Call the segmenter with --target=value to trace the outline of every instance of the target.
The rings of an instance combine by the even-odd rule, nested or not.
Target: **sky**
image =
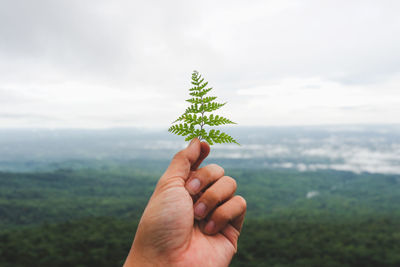
[[[85,128],[138,127],[167,128],[186,108],[192,70],[198,70],[213,88],[213,92],[221,102],[228,102],[219,113],[242,125],[249,126],[316,125],[325,124],[400,124],[400,1],[341,1],[296,0],[258,1],[190,1],[125,1],[121,0],[107,1],[1,0],[0,5],[0,128]]]

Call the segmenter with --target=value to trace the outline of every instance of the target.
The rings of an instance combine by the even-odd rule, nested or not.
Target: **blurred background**
[[[238,193],[247,198],[248,212],[238,251],[231,266],[400,266],[400,260],[400,48],[400,3],[396,1],[314,1],[310,0],[250,1],[46,1],[2,0],[0,4],[0,266],[121,266],[129,250],[139,218],[156,183],[172,156],[186,145],[183,139],[167,132],[168,126],[186,109],[192,71],[197,70],[205,77],[220,102],[229,102],[218,112],[239,124],[223,128],[243,145],[214,145],[205,164],[218,163],[239,182]]]

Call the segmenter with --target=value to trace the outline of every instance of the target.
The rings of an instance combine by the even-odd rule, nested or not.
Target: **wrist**
[[[123,267],[134,267],[161,266],[165,266],[167,265],[161,263],[156,257],[146,257],[144,253],[141,253],[141,251],[132,246],[131,251],[130,251],[128,256]]]
[[[150,266],[156,266],[158,265],[149,261],[145,258],[140,255],[136,254],[131,251],[128,256],[123,266],[124,267],[132,267],[141,266],[145,267]]]

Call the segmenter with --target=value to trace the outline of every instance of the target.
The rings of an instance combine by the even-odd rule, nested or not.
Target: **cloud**
[[[192,1],[80,1],[76,0],[63,2],[46,0],[33,1],[21,0],[15,1],[5,0],[0,11],[0,88],[8,94],[7,98],[0,94],[1,111],[30,113],[39,112],[44,116],[54,113],[65,120],[61,123],[43,121],[43,125],[54,127],[84,125],[83,119],[95,115],[101,118],[96,123],[86,121],[91,127],[151,125],[165,125],[184,109],[181,102],[186,99],[191,71],[196,69],[203,73],[223,101],[229,101],[224,111],[243,124],[298,124],[392,122],[400,122],[399,104],[400,64],[400,22],[397,11],[400,7],[399,1],[319,1],[313,0],[291,1],[204,1],[200,3]],[[109,112],[118,117],[137,115],[135,119],[118,124],[109,119]],[[16,119],[12,125],[24,125]],[[3,120],[0,125],[8,126]]]
[[[246,115],[252,113],[249,125],[262,120],[265,124],[285,125],[312,124],[371,123],[399,123],[397,118],[400,113],[400,92],[396,89],[400,84],[400,76],[394,76],[393,78],[379,84],[361,85],[346,85],[336,81],[324,80],[319,77],[303,78],[292,77],[268,83],[262,86],[238,89],[236,93],[242,104],[242,108],[232,112],[239,122],[246,122]]]
[[[52,117],[48,116],[37,115],[31,114],[25,114],[7,113],[0,113],[0,118],[11,119],[17,118],[18,120],[19,118],[26,119],[53,119]]]

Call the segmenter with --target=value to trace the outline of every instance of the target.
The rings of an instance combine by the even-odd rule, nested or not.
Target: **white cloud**
[[[0,9],[0,114],[28,114],[37,118],[0,116],[0,126],[72,127],[151,126],[164,127],[184,110],[191,71],[196,69],[203,73],[215,89],[215,94],[228,103],[223,111],[240,124],[251,125],[366,123],[399,123],[400,113],[400,20],[397,11],[400,7],[399,1],[318,1],[314,0],[290,1],[168,1],[47,1],[17,1],[5,0]]]
[[[318,77],[304,78],[287,78],[280,81],[250,88],[237,89],[236,93],[240,98],[242,104],[247,112],[243,112],[243,109],[234,113],[239,120],[249,124],[255,124],[260,121],[265,124],[291,125],[300,124],[364,123],[398,123],[400,114],[400,92],[398,89],[400,85],[400,76],[394,76],[393,78],[378,84],[361,85],[357,84],[342,84],[336,81],[324,80]],[[250,119],[245,119],[250,112],[254,112]]]
[[[307,191],[306,198],[309,199],[313,198],[319,195],[320,193],[317,191],[309,191],[308,193]]]

